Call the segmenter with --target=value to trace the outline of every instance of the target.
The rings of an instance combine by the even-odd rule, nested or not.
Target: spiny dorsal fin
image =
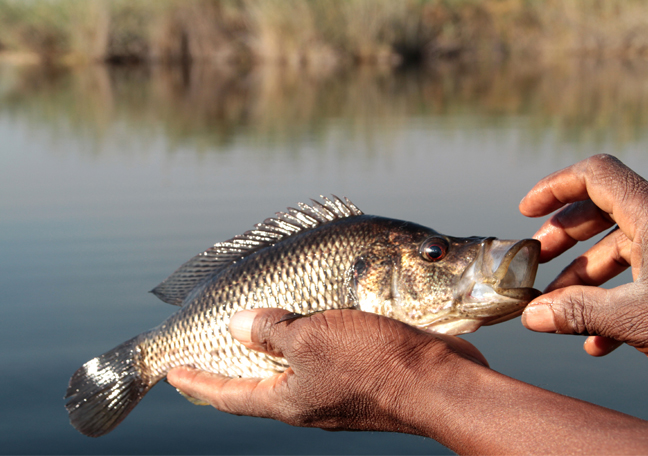
[[[333,195],[332,199],[322,196],[323,203],[313,200],[310,206],[303,203],[298,203],[299,209],[288,208],[287,212],[277,212],[274,217],[266,219],[263,223],[256,224],[253,229],[224,242],[218,243],[185,263],[155,288],[151,292],[165,302],[180,306],[190,292],[207,278],[219,273],[238,260],[266,247],[271,246],[295,234],[308,230],[335,220],[363,214],[348,198],[341,199]]]

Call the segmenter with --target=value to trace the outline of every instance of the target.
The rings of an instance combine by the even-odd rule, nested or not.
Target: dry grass
[[[327,67],[358,63],[391,64],[434,60],[439,58],[462,57],[471,60],[524,56],[538,60],[551,61],[573,55],[633,58],[648,58],[648,1],[639,0],[344,0],[111,0],[0,0],[0,49],[35,53],[48,60],[83,61],[108,60],[233,62],[238,63],[270,62],[293,66]]]

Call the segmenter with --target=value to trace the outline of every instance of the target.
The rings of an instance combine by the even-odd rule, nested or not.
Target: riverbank
[[[36,0],[30,1],[0,0],[0,52],[6,56],[28,56],[27,61],[35,60],[69,64],[89,62],[205,62],[247,65],[270,63],[292,66],[331,67],[357,64],[394,65],[427,63],[445,59],[498,60],[521,57],[550,62],[574,56],[603,58],[648,59],[648,2],[637,0],[576,0],[566,1],[482,0],[411,0],[407,1],[375,0],[161,0],[154,2],[139,0]]]

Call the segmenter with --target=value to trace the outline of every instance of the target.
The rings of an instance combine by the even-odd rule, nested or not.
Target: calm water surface
[[[645,177],[648,173],[648,69],[612,64],[582,63],[541,71],[512,66],[501,68],[443,68],[413,73],[352,72],[341,74],[287,74],[273,69],[242,74],[209,68],[89,68],[73,72],[0,66],[0,339],[3,374],[0,378],[0,451],[4,453],[130,454],[137,453],[324,453],[389,454],[450,453],[444,446],[420,437],[379,433],[330,433],[314,429],[299,429],[268,420],[232,416],[187,402],[166,384],[157,385],[115,432],[98,439],[84,437],[69,426],[63,398],[69,377],[82,363],[161,321],[176,310],[147,293],[184,261],[216,242],[225,240],[291,204],[322,194],[346,195],[367,213],[415,221],[451,235],[491,235],[503,238],[530,237],[543,221],[525,219],[517,211],[518,200],[543,176],[597,152],[614,153]],[[494,369],[527,382],[648,419],[645,394],[646,357],[625,346],[601,360],[588,357],[581,349],[583,338],[530,333],[516,320],[466,336],[482,350]],[[541,267],[536,285],[542,289],[583,247]],[[631,280],[627,273],[607,286]]]

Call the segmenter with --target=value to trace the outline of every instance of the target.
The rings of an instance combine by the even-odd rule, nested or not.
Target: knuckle
[[[253,342],[259,345],[265,350],[271,353],[280,355],[281,351],[278,346],[278,341],[282,340],[282,325],[276,325],[277,321],[288,312],[278,309],[265,310],[254,318],[251,330],[251,337]]]
[[[646,290],[637,291],[635,284],[630,284],[626,287],[621,287],[610,291],[598,289],[601,294],[597,296],[585,293],[585,288],[579,293],[572,293],[562,301],[559,308],[554,307],[554,312],[557,317],[559,332],[587,335],[598,335],[607,337],[639,347],[648,347],[648,306],[644,305]]]
[[[620,184],[621,186],[619,194],[619,198],[622,203],[635,199],[637,196],[644,197],[648,196],[648,192],[646,188],[646,181],[634,172],[628,172],[624,177]]]
[[[641,331],[641,324],[638,324],[640,319],[637,314],[636,309],[625,306],[619,310],[615,316],[615,324],[617,332],[625,339],[629,341],[637,338],[637,337]]]
[[[348,335],[342,331],[330,331],[331,323],[325,312],[316,314],[277,326],[282,328],[271,328],[271,331],[275,331],[275,336],[268,339],[269,343],[275,340],[282,345],[283,356],[287,358],[293,368],[303,372],[307,372],[312,378],[321,379],[326,373],[331,371],[342,362],[347,361],[349,356],[352,352],[346,343]],[[301,389],[310,388],[314,385],[303,385]]]
[[[584,170],[588,175],[592,182],[616,188],[628,179],[629,175],[634,173],[614,156],[607,154],[600,154],[591,157],[584,162]]]
[[[612,155],[608,154],[597,154],[585,160],[585,167],[594,176],[598,176],[602,174],[608,174],[611,172],[616,173],[627,170],[627,169],[619,159]]]
[[[599,165],[609,166],[610,163],[619,164],[621,163],[619,159],[610,154],[602,153],[594,155],[588,159],[592,164],[601,166]]]
[[[586,162],[586,167],[590,175],[593,182],[606,186],[615,190],[615,198],[622,204],[638,197],[648,198],[648,184],[645,179],[629,168],[614,156],[606,154],[600,154],[589,158]]]
[[[625,268],[631,265],[629,259],[630,255],[629,252],[632,247],[632,243],[628,237],[617,227],[600,242],[609,241],[612,245],[612,254],[611,252],[612,260],[619,266]]]
[[[299,320],[294,323],[296,329],[291,343],[293,351],[298,354],[307,354],[311,353],[315,350],[325,352],[329,344],[330,338],[327,330],[328,326],[325,314],[316,314],[309,317]]]
[[[635,346],[642,347],[648,346],[648,307],[645,303],[646,290],[645,287],[638,287],[632,284],[627,287],[631,289],[625,297],[615,314],[615,327],[617,339]]]
[[[558,326],[560,332],[565,332],[579,334],[589,334],[593,324],[592,311],[591,307],[585,304],[586,298],[582,292],[576,295],[570,294],[565,302],[562,303],[559,309],[561,311],[557,312],[554,306],[554,312],[562,322]]]

